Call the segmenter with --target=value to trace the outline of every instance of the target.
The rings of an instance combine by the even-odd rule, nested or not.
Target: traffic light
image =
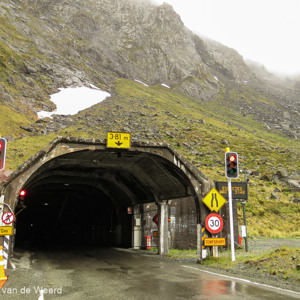
[[[22,189],[19,194],[21,198],[22,197],[25,197],[26,193],[26,190]]]
[[[24,199],[25,201],[25,195],[26,197],[27,191],[25,189],[21,189],[23,190],[20,190],[19,195],[19,200],[23,201]],[[24,202],[19,202],[22,204],[24,204]]]
[[[225,155],[225,173],[227,178],[234,179],[238,178],[239,174],[238,158],[238,154],[235,152],[226,152]]]
[[[0,170],[3,170],[5,166],[5,162],[6,146],[6,139],[2,138],[0,138]]]

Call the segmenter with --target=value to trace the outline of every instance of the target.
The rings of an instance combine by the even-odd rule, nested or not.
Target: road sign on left
[[[0,226],[0,236],[11,235],[13,235],[13,226]]]
[[[13,213],[11,212],[7,212],[3,213],[2,217],[2,221],[3,223],[8,225],[9,224],[13,223],[15,219],[15,217]]]

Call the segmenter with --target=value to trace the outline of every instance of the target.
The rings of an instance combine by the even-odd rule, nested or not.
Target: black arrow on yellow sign
[[[217,194],[216,193],[212,193],[211,207],[214,207],[214,200],[215,198],[216,206],[217,208],[218,206]]]
[[[120,147],[123,143],[122,143],[119,141],[114,143],[116,144],[116,145]]]

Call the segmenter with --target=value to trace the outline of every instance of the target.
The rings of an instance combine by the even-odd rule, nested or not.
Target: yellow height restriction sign
[[[107,135],[107,142],[106,147],[109,148],[116,148],[129,149],[131,144],[131,140],[130,133],[111,132],[108,132]]]
[[[212,211],[218,212],[219,209],[226,203],[226,199],[219,193],[217,189],[213,188],[212,188],[208,194],[202,200],[207,207]]]
[[[13,226],[0,226],[0,236],[11,235],[13,235]]]

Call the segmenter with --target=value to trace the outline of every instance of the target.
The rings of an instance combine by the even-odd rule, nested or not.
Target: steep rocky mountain
[[[261,215],[274,214],[268,218],[268,228],[279,228],[279,219],[288,206],[292,204],[291,214],[286,222],[299,224],[299,217],[293,218],[299,211],[298,204],[300,196],[299,148],[300,110],[300,90],[297,84],[274,83],[261,76],[244,62],[243,57],[234,50],[211,40],[201,38],[185,27],[179,16],[168,3],[156,7],[150,0],[87,0],[83,2],[78,0],[1,0],[0,7],[0,107],[2,115],[0,121],[1,135],[10,140],[6,168],[14,170],[58,135],[105,138],[106,130],[123,130],[131,132],[134,138],[141,140],[167,141],[173,145],[211,178],[223,180],[224,147],[230,145],[241,154],[243,174],[251,179],[252,190],[250,194],[253,202],[247,207],[252,216],[252,226],[259,231]],[[91,84],[109,92],[112,96],[101,103],[72,116],[54,115],[53,119],[38,119],[36,112],[43,110],[55,110],[49,96],[62,87],[91,86]],[[274,213],[274,201],[281,204]],[[143,85],[133,80],[142,81],[149,86]],[[267,213],[262,207],[268,207]],[[280,230],[286,228],[281,224]]]
[[[228,90],[237,89],[243,93],[249,86],[270,99],[272,105],[257,110],[255,105],[248,105],[243,101],[235,101],[234,105],[244,113],[251,113],[259,120],[263,120],[269,129],[282,129],[285,134],[296,138],[299,127],[299,90],[281,88],[276,90],[273,85],[268,87],[251,72],[241,56],[234,50],[212,41],[202,39],[186,28],[178,15],[169,4],[155,6],[149,1],[120,0],[116,1],[86,1],[84,7],[80,1],[6,1],[1,1],[1,76],[0,95],[5,102],[22,111],[53,110],[53,105],[49,100],[49,95],[61,86],[78,86],[93,83],[107,90],[111,90],[114,80],[119,77],[142,80],[148,84],[165,83],[174,89],[201,101],[208,101],[217,97],[225,88],[227,96]]]
[[[124,0],[110,1],[86,1],[84,7],[81,1],[10,1],[6,0],[1,2],[1,77],[0,94],[2,99],[16,108],[20,109],[20,103],[32,111],[54,108],[52,103],[48,101],[50,93],[63,86],[75,86],[93,83],[108,90],[112,88],[114,80],[119,77],[142,80],[148,84],[165,83],[178,91],[202,101],[214,99],[225,89],[247,90],[249,86],[270,99],[272,110],[262,108],[263,112],[257,111],[255,106],[246,105],[242,100],[234,104],[245,113],[257,114],[257,119],[262,120],[262,114],[267,127],[282,129],[291,136],[296,136],[299,128],[299,90],[280,88],[280,92],[272,86],[268,87],[251,72],[241,56],[234,50],[212,41],[202,39],[186,28],[178,15],[169,4],[155,6],[149,1]],[[289,111],[289,118],[284,118],[283,110]],[[291,124],[294,131],[289,133]]]

